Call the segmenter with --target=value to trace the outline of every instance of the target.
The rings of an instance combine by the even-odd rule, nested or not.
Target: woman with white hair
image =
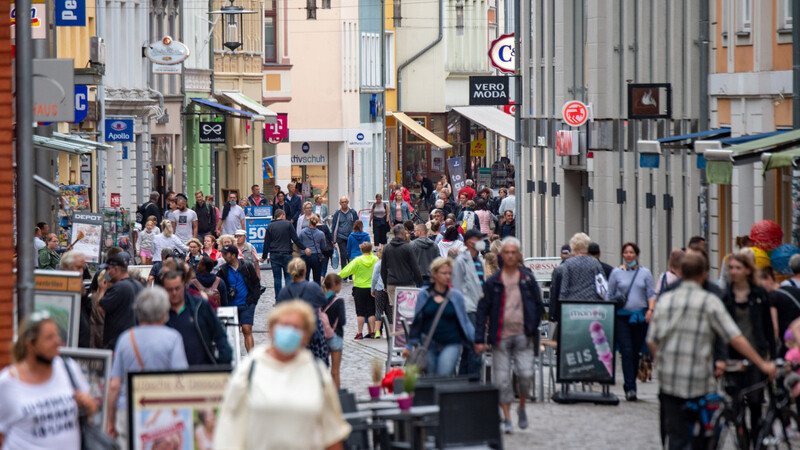
[[[596,275],[604,273],[603,268],[599,261],[587,253],[591,238],[584,233],[580,232],[572,236],[570,240],[570,247],[574,256],[564,261],[559,269],[562,275],[559,299],[564,300],[605,300],[605,296],[598,293]]]
[[[278,304],[272,311],[267,322],[271,344],[262,344],[254,348],[247,358],[239,364],[228,381],[215,430],[214,449],[327,449],[342,448],[342,442],[350,435],[351,427],[343,418],[336,388],[329,372],[322,362],[316,360],[310,351],[304,348],[316,332],[317,320],[313,309],[303,300],[290,300]]]
[[[139,325],[122,333],[117,341],[111,371],[107,407],[107,434],[116,438],[123,448],[127,448],[127,433],[128,427],[126,381],[128,372],[139,372],[187,369],[188,365],[182,338],[179,332],[166,326],[170,305],[167,292],[162,287],[155,286],[142,290],[137,296],[134,303],[134,311]]]

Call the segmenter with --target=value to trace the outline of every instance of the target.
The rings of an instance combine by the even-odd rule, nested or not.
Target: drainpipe
[[[443,40],[443,10],[444,6],[443,4],[444,0],[439,0],[439,16],[438,37],[432,42],[420,51],[406,61],[397,68],[397,110],[402,111],[401,103],[402,101],[402,70],[435,46]]]
[[[699,26],[699,122],[698,131],[708,130],[709,113],[708,90],[709,40],[708,34],[709,30],[709,2],[702,0],[699,4],[700,21]],[[700,213],[701,217],[701,234],[709,243],[710,235],[709,230],[710,216],[709,212],[710,204],[709,186],[705,176],[705,171],[700,171],[701,192],[701,196],[704,200]],[[797,46],[794,51],[796,54]]]

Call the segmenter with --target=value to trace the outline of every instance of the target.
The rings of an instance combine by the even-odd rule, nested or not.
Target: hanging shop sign
[[[286,114],[279,113],[276,118],[276,123],[266,123],[265,126],[264,137],[265,141],[272,144],[276,144],[288,141],[288,115]]]
[[[146,49],[145,53],[148,59],[154,63],[165,65],[173,65],[178,64],[187,59],[190,53],[188,47],[184,44],[178,41],[174,40],[169,36],[165,36],[162,40],[151,43]]]
[[[471,76],[469,79],[470,105],[509,105],[509,78],[505,76]]]
[[[460,192],[460,190],[466,186],[466,181],[464,165],[461,157],[454,157],[448,159],[448,169],[454,193]]]
[[[559,156],[572,156],[579,155],[579,134],[577,131],[567,130],[558,130],[556,133],[556,154]]]
[[[293,142],[291,145],[291,165],[328,165],[328,151],[326,142]]]
[[[348,148],[368,148],[372,147],[372,135],[370,132],[358,129],[353,129],[348,131]]]
[[[199,143],[218,144],[222,144],[226,143],[226,122],[200,122],[199,133]]]
[[[105,119],[105,142],[132,142],[133,140],[134,130],[133,119],[115,119]]]
[[[562,108],[562,120],[569,125],[575,127],[579,127],[585,124],[589,118],[589,110],[586,104],[576,100],[566,102]]]
[[[671,118],[672,112],[672,92],[670,83],[658,83],[636,84],[632,83],[628,85],[628,119],[644,119]]]
[[[86,26],[86,7],[85,0],[56,0],[55,5],[55,12],[56,16],[55,21],[56,26]]]
[[[46,10],[46,5],[44,1],[37,2],[33,2],[31,6],[31,17],[32,39],[46,39],[47,35]],[[15,3],[10,3],[10,22],[11,26],[10,33],[12,40],[15,39],[15,23],[18,16],[18,12],[15,6]]]
[[[86,119],[88,112],[88,86],[84,85],[74,85],[74,110],[75,110],[73,123],[79,123]]]
[[[275,156],[270,156],[272,157],[267,157],[262,159],[262,178],[266,180],[275,178],[275,171],[274,167],[275,161]]]
[[[491,43],[488,54],[491,64],[496,68],[503,72],[511,73],[515,73],[515,41],[514,34],[507,34],[499,37]]]
[[[470,146],[470,157],[486,157],[486,151],[487,141],[484,137],[484,139],[480,139],[471,141]]]
[[[73,122],[75,118],[75,105],[73,59],[33,59],[33,75],[34,121],[39,122]]]

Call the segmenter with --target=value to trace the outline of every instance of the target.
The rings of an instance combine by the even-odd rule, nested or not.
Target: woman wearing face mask
[[[317,320],[313,309],[303,301],[291,300],[277,305],[270,315],[267,322],[271,343],[256,346],[248,357],[238,365],[228,382],[215,431],[214,449],[341,449],[343,441],[349,436],[351,428],[343,418],[336,388],[326,367],[304,348],[315,333]]]
[[[626,400],[633,401],[637,400],[636,377],[639,364],[639,355],[646,337],[647,327],[655,307],[655,286],[651,272],[646,268],[639,265],[638,260],[640,253],[639,247],[635,243],[629,242],[622,246],[623,265],[613,270],[608,281],[608,299],[614,299],[620,303],[615,322],[616,338],[621,354]]]
[[[306,280],[307,267],[304,261],[300,258],[293,258],[286,267],[291,277],[292,281],[282,289],[276,299],[276,303],[298,299],[302,300],[311,306],[315,312],[327,305],[327,300],[319,284]],[[323,361],[327,366],[329,363],[329,351],[325,337],[322,323],[317,316],[317,330],[308,343],[308,348],[316,358]]]
[[[59,329],[48,313],[44,311],[35,313],[20,326],[18,339],[11,350],[14,363],[0,372],[0,441],[1,448],[26,449],[36,448],[69,449],[79,449],[81,445],[81,435],[78,421],[80,408],[91,417],[97,410],[97,404],[88,392],[90,388],[79,366],[73,361],[59,356],[59,349],[63,344],[59,335]],[[70,378],[70,373],[74,379],[74,384]]]

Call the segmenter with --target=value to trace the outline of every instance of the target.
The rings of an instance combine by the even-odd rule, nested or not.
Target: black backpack
[[[141,205],[140,206],[137,210],[136,215],[136,222],[140,223],[144,228],[146,218],[145,216],[147,207],[153,203],[149,201]]]

